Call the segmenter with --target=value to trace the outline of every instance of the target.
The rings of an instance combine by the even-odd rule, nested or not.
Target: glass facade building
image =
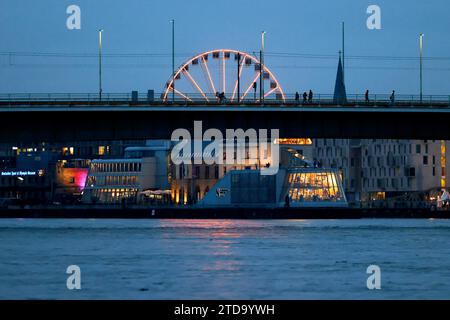
[[[346,201],[340,177],[336,171],[324,169],[308,169],[304,169],[288,171],[286,179],[285,190],[284,194],[288,195],[291,202],[291,206],[298,206],[305,202],[322,203],[345,203]]]
[[[288,205],[293,208],[336,207],[347,207],[348,203],[343,188],[340,175],[338,170],[306,167],[304,168],[280,169],[276,175],[267,176],[261,175],[260,170],[240,170],[228,172],[212,189],[199,204],[200,206],[211,207],[241,206],[256,207],[284,207]]]

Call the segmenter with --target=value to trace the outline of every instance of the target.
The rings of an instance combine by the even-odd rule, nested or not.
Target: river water
[[[450,299],[450,220],[295,220],[289,221],[249,220],[47,220],[0,219],[0,299]],[[78,265],[81,271],[81,290],[68,290],[66,268],[71,265]],[[381,271],[381,290],[368,290],[366,283],[369,276],[366,272],[369,265],[378,265]]]

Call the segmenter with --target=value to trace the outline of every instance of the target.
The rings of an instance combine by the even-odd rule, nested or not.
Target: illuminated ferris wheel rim
[[[166,83],[166,87],[164,91],[163,100],[167,102],[168,94],[172,92],[173,82],[178,79],[182,73],[187,71],[190,65],[195,61],[201,59],[205,64],[208,59],[203,57],[211,55],[212,54],[219,53],[225,54],[226,53],[238,55],[240,57],[242,57],[241,68],[244,64],[246,58],[250,59],[255,63],[261,65],[260,61],[256,58],[248,53],[232,49],[214,49],[196,55],[190,58],[183,63],[169,79]],[[275,88],[272,88],[269,92],[264,95],[264,97],[276,91],[279,92],[283,101],[285,100],[285,95],[283,90],[277,79],[264,63],[263,68],[263,72],[260,71],[258,77],[254,80],[256,80],[260,77],[262,72],[264,78],[264,72],[267,72],[270,78],[275,84]],[[178,91],[175,86],[175,93],[191,101],[191,99],[182,93]],[[208,67],[206,66],[207,73],[213,87],[214,85]],[[197,85],[197,88],[202,94],[207,101],[209,101],[205,94],[201,90]],[[246,90],[244,97],[246,96],[249,90]],[[234,91],[236,91],[237,83],[236,79],[236,83]],[[234,92],[231,100],[234,101]]]

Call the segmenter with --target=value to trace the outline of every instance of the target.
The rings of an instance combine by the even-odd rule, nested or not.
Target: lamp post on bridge
[[[262,31],[261,34],[261,42],[260,61],[260,102],[263,103],[264,103],[264,59],[265,41],[265,37],[266,31]]]
[[[100,28],[99,33],[99,99],[101,102],[102,98],[102,34],[104,30]]]
[[[237,53],[237,99],[238,105],[240,102],[240,71],[241,67],[240,65],[241,61],[241,57],[240,53]]]
[[[423,100],[423,38],[424,34],[422,33],[421,32],[419,38],[420,56],[420,102],[424,101]]]
[[[172,25],[172,103],[176,102],[175,101],[175,21],[174,19],[170,20],[170,21]]]

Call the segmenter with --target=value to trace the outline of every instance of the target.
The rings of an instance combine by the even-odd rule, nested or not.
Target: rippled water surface
[[[36,220],[4,219],[0,222],[0,299],[385,299],[450,299],[450,220],[342,220],[316,221],[222,220]],[[82,290],[69,291],[66,286],[66,267],[77,264],[81,269]],[[367,266],[377,264],[381,269],[381,290],[371,291],[366,288]]]

